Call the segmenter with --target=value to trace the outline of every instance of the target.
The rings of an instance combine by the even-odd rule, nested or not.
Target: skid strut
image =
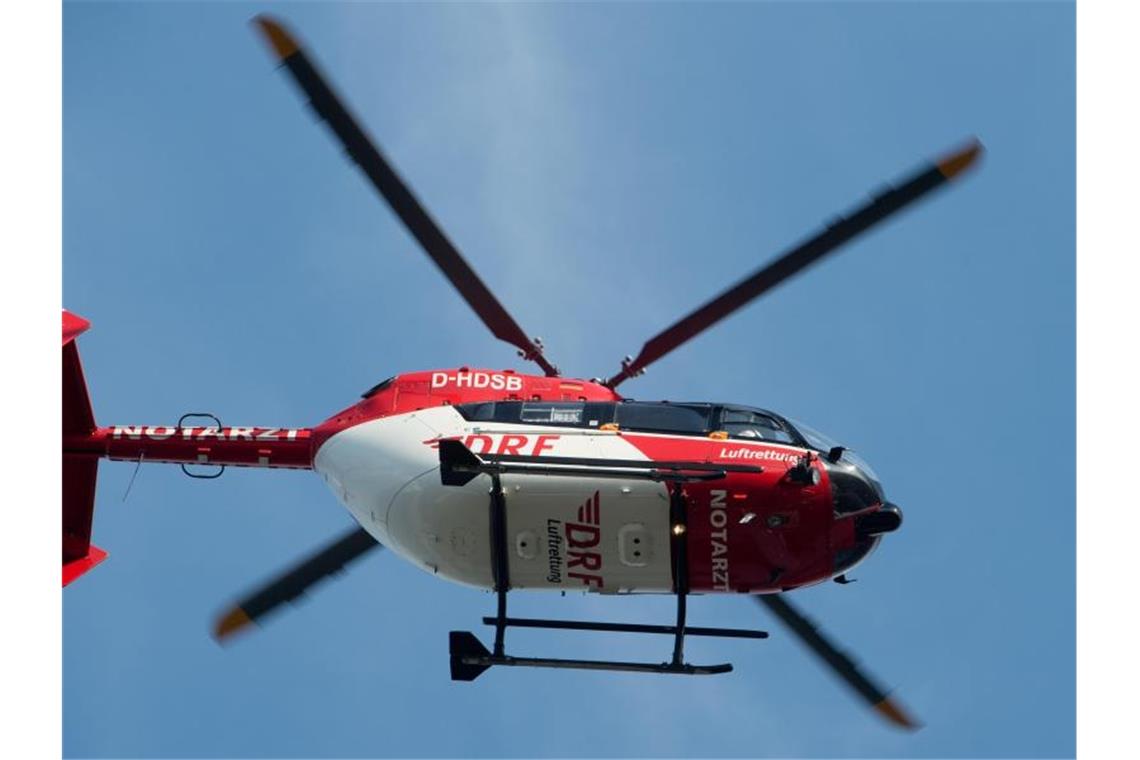
[[[687,597],[689,590],[687,551],[687,504],[680,481],[672,484],[670,500],[671,546],[672,551],[674,591],[677,601],[674,648],[671,664],[675,667],[682,665],[687,605]]]
[[[507,617],[507,595],[510,589],[506,526],[506,504],[500,475],[509,469],[503,463],[480,459],[457,441],[443,441],[440,446],[441,478],[446,485],[461,485],[479,473],[490,475],[489,514],[492,574],[497,601],[495,617],[483,617],[483,622],[495,628],[494,643],[490,652],[471,631],[452,631],[449,635],[450,670],[453,680],[472,681],[492,666],[529,667],[700,675],[724,673],[732,670],[732,664],[696,665],[684,662],[684,642],[686,635],[757,639],[767,638],[767,632],[757,630],[686,627],[688,586],[687,535],[688,504],[682,485],[688,481],[701,481],[723,477],[725,473],[684,463],[635,475],[667,482],[670,488],[670,515],[673,583],[677,604],[676,620],[673,626],[516,618]],[[674,639],[672,657],[668,662],[654,663],[510,656],[505,652],[505,632],[511,627],[659,634],[671,635]],[[596,463],[579,460],[558,463],[578,475]]]

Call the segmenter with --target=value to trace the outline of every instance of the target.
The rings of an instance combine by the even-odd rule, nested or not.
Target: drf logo
[[[601,541],[600,520],[600,493],[596,491],[577,511],[578,522],[565,522],[565,531],[567,546],[567,568],[569,577],[579,579],[583,585],[600,589],[604,587],[602,572],[602,555],[597,549]],[[579,568],[576,572],[570,568]]]
[[[518,434],[470,434],[465,437],[453,436],[447,440],[462,440],[465,446],[474,453],[479,454],[520,455],[539,456],[555,447],[553,442],[560,439],[561,435],[540,435],[534,436]],[[432,448],[438,449],[441,438],[432,438],[422,442]]]

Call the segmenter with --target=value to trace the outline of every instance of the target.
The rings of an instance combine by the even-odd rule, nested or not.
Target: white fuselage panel
[[[373,420],[337,433],[319,448],[313,464],[358,522],[384,545],[428,571],[457,582],[484,588],[492,588],[489,494],[490,477],[482,474],[460,488],[440,484],[438,439],[458,437],[474,452],[634,460],[646,460],[646,456],[615,432],[493,423],[469,423],[452,407],[444,406]],[[650,481],[526,475],[503,475],[507,518],[507,548],[511,587],[605,592],[672,591],[668,494],[664,485]]]

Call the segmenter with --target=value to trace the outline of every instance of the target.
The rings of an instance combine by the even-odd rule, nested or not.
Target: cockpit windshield
[[[807,425],[795,419],[788,418],[788,421],[792,423],[798,431],[811,447],[821,451],[828,451],[840,444],[830,437]]]
[[[826,452],[841,445],[832,438],[801,422],[789,418],[789,422],[794,425],[800,434],[810,446],[822,452]],[[845,449],[842,455],[841,461],[848,462],[861,470],[874,484],[881,494],[882,490],[881,480],[867,461],[852,451]]]

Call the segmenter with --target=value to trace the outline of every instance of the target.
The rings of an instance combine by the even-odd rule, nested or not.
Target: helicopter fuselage
[[[693,592],[763,593],[824,581],[850,568],[842,561],[866,556],[878,539],[857,535],[858,518],[881,508],[881,500],[870,498],[858,509],[837,513],[831,465],[801,441],[762,440],[755,429],[727,431],[725,405],[629,402],[600,383],[463,368],[398,376],[372,390],[366,398],[313,429],[314,467],[358,522],[380,542],[428,572],[467,585],[493,589],[487,476],[476,477],[461,488],[440,483],[439,441],[454,438],[475,454],[606,462],[675,461],[753,465],[748,472],[728,472],[720,479],[673,485],[641,479],[504,474],[503,479],[512,588],[579,590],[601,593],[673,592],[669,489],[683,487],[689,507],[686,535],[689,583]],[[818,476],[791,478],[788,472],[804,463]]]
[[[374,538],[420,568],[451,581],[482,588],[494,588],[487,476],[477,476],[459,488],[441,483],[439,442],[453,438],[477,455],[597,462],[685,462],[732,466],[718,479],[679,483],[635,478],[512,474],[503,475],[511,587],[603,593],[672,592],[674,585],[669,489],[681,488],[689,507],[685,538],[689,581],[692,592],[761,593],[787,590],[839,576],[870,554],[883,530],[866,528],[867,516],[896,507],[885,504],[877,484],[850,464],[809,445],[790,423],[772,412],[727,404],[635,402],[599,382],[464,368],[402,374],[374,387],[359,401],[314,428],[191,426],[112,426],[71,442],[72,453],[84,450],[114,459],[194,465],[315,469],[357,521]]]

